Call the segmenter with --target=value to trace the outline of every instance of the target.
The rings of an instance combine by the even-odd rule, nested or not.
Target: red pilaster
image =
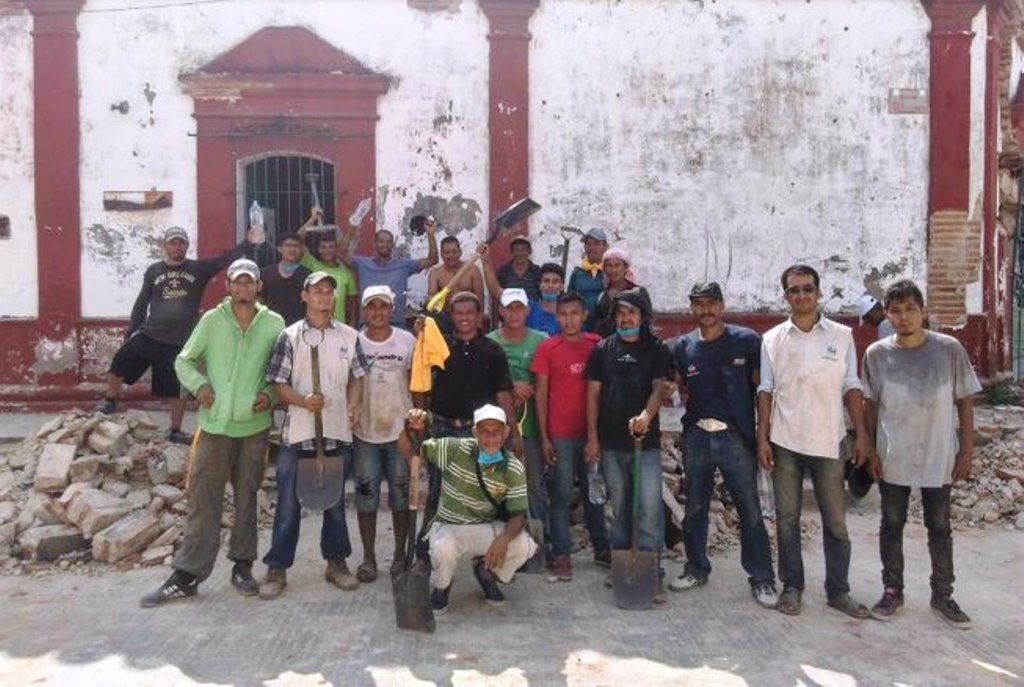
[[[62,340],[71,335],[80,317],[81,272],[80,267],[80,152],[78,51],[76,23],[85,0],[26,0],[26,6],[33,16],[34,165],[39,303],[39,328],[41,335]]]
[[[529,48],[531,35],[528,30],[529,22],[539,4],[539,0],[481,0],[480,5],[490,24],[489,87],[489,203],[491,219],[512,202],[527,195],[529,190]],[[513,235],[504,235],[498,239],[491,250],[495,264],[503,263],[509,255],[508,244]],[[525,225],[511,233],[526,234]]]
[[[996,231],[998,180],[998,121],[1000,90],[1000,37],[1004,22],[1003,14],[993,7],[987,13],[987,34],[985,46],[985,62],[986,66],[985,83],[984,132],[983,227],[983,311],[988,322],[987,356],[991,370],[990,376],[1004,370],[1003,347],[1006,332],[999,312],[1001,308],[998,278],[999,258],[1003,241]]]

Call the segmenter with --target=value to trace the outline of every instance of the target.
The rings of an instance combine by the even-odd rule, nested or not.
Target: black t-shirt
[[[263,283],[263,298],[267,307],[281,315],[287,326],[305,317],[305,306],[301,298],[305,278],[312,272],[300,264],[290,277],[283,277],[276,264],[262,268],[261,273],[261,279]]]
[[[532,300],[540,300],[539,284],[540,280],[540,267],[530,261],[525,273],[521,276],[514,271],[512,260],[498,268],[495,276],[502,288],[521,288],[525,290],[528,298]]]
[[[494,341],[479,334],[470,341],[465,341],[456,337],[446,337],[450,352],[443,369],[435,369],[431,405],[432,412],[449,419],[471,419],[475,410],[483,405],[496,403],[497,392],[511,391],[513,387],[506,356],[501,346]]]
[[[586,366],[586,379],[602,382],[599,411],[598,438],[603,448],[618,450],[633,450],[634,443],[628,427],[628,420],[642,413],[652,392],[654,379],[668,379],[670,368],[670,354],[666,345],[659,338],[651,337],[635,342],[625,342],[616,334],[602,340],[591,353]],[[660,429],[657,413],[652,419],[643,441],[643,449],[656,449],[660,447]]]
[[[606,291],[602,291],[598,298],[594,313],[594,332],[603,337],[610,336],[616,332],[616,327],[613,308],[614,298]],[[649,294],[643,286],[632,285],[630,288],[639,292],[646,302],[646,309],[648,313],[653,311]]]

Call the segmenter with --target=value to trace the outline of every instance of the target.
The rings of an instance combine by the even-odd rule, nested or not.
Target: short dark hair
[[[517,244],[524,244],[532,253],[532,245],[530,241],[524,236],[516,236],[510,241],[509,246],[510,249]]]
[[[315,247],[319,247],[323,243],[328,243],[330,242],[337,243],[337,238],[335,234],[331,232],[318,232],[315,234],[314,245]]]
[[[445,236],[440,242],[440,247],[444,248],[445,244],[454,244],[461,249],[461,245],[457,237],[453,236]]]
[[[448,307],[451,311],[455,305],[461,302],[473,302],[478,313],[482,311],[482,304],[479,298],[473,292],[467,291],[462,291],[453,295],[449,301]]]
[[[810,266],[805,264],[795,264],[786,268],[781,275],[781,285],[784,292],[788,287],[787,280],[792,275],[812,276],[815,288],[820,288],[820,280],[818,272]]]
[[[583,297],[578,292],[565,292],[560,294],[556,302],[556,310],[560,307],[574,303],[578,303],[583,311],[586,312],[586,303]]]
[[[911,299],[921,308],[925,306],[923,295],[920,289],[912,280],[905,279],[896,282],[889,286],[886,290],[883,298],[884,306],[887,309],[896,301]]]
[[[556,274],[564,281],[565,277],[565,273],[561,266],[557,263],[549,262],[540,266],[539,273],[541,277],[546,274]]]
[[[277,236],[276,245],[279,246],[289,240],[297,242],[301,245],[302,241],[301,237],[295,233],[283,233]]]

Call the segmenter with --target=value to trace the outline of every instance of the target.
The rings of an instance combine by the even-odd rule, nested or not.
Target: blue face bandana
[[[279,268],[282,273],[287,276],[290,276],[295,273],[299,266],[299,263],[291,263],[281,262],[279,264]]]
[[[480,450],[477,459],[479,464],[484,465],[491,465],[499,462],[503,459],[503,455],[500,449],[496,452],[490,453]]]
[[[541,296],[542,300],[546,302],[552,302],[557,300],[560,294],[556,292],[546,292],[542,291]]]
[[[619,337],[632,337],[639,336],[640,332],[640,327],[624,328],[618,328],[616,331]]]

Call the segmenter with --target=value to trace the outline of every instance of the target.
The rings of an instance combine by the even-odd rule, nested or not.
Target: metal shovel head
[[[298,500],[303,508],[313,511],[322,511],[327,510],[338,504],[342,497],[344,486],[344,459],[340,456],[328,456],[323,458],[322,474],[316,457],[303,457],[298,459],[298,469],[296,490]]]
[[[403,569],[393,580],[393,590],[395,601],[396,620],[398,628],[407,630],[431,633],[435,632],[435,621],[431,601],[430,572],[428,566],[414,565]]]
[[[639,551],[635,549],[612,550],[611,562],[612,568],[611,575],[614,598],[617,606],[627,610],[643,610],[651,607],[657,589],[659,572],[657,552]]]
[[[529,197],[525,197],[517,201],[505,209],[493,220],[498,229],[503,230],[510,229],[519,222],[533,214],[540,209],[540,205]]]

